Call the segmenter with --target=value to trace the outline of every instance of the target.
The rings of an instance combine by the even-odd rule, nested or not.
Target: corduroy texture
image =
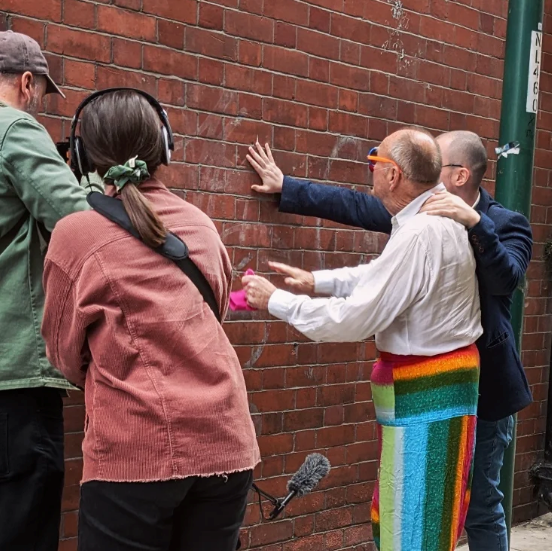
[[[43,330],[50,359],[72,382],[85,387],[87,417],[83,447],[84,467],[83,480],[130,481],[154,481],[237,472],[254,468],[260,458],[240,363],[224,331],[194,285],[173,262],[153,251],[118,226],[94,211],[71,215],[60,222],[53,233],[45,267],[46,302]],[[169,192],[159,181],[152,180],[140,186],[167,227],[187,243],[191,256],[211,284],[222,314],[226,313],[231,275],[229,258],[212,222],[198,209]]]
[[[372,519],[374,539],[380,551],[453,551],[462,532],[469,503],[475,438],[479,359],[476,347],[472,346],[455,352],[434,357],[403,357],[383,353],[373,370],[372,385],[378,423],[378,436],[380,443],[380,470],[372,504]]]

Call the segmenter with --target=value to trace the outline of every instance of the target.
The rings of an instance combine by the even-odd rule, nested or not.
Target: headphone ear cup
[[[169,144],[169,137],[168,132],[165,126],[163,126],[162,129],[163,142],[164,150],[164,154],[163,163],[168,166],[171,162],[171,150]]]
[[[76,164],[79,171],[83,176],[87,175],[91,172],[93,172],[93,168],[91,167],[87,157],[86,151],[83,142],[81,138],[77,136],[75,139]]]

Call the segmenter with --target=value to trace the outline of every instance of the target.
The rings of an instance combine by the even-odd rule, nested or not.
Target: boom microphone
[[[291,500],[296,496],[301,497],[311,492],[324,477],[329,473],[331,466],[329,460],[324,456],[318,453],[314,453],[307,456],[304,462],[288,483],[287,487],[289,494],[283,499],[278,499],[275,507],[269,516],[269,520],[275,519],[284,509]]]

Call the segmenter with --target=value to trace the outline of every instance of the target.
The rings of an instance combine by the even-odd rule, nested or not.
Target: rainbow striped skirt
[[[372,524],[375,543],[380,551],[453,551],[462,532],[469,504],[475,436],[479,372],[479,353],[473,345],[454,352],[432,357],[402,356],[382,353],[372,372],[372,389],[377,418],[380,449],[380,469],[372,504]]]

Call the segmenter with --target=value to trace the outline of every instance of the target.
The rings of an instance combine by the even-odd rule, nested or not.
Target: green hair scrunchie
[[[120,192],[128,182],[138,184],[143,182],[150,178],[150,175],[145,162],[137,159],[137,157],[134,157],[126,162],[124,165],[119,165],[111,167],[105,175],[103,180],[108,180],[113,182],[119,192]]]

